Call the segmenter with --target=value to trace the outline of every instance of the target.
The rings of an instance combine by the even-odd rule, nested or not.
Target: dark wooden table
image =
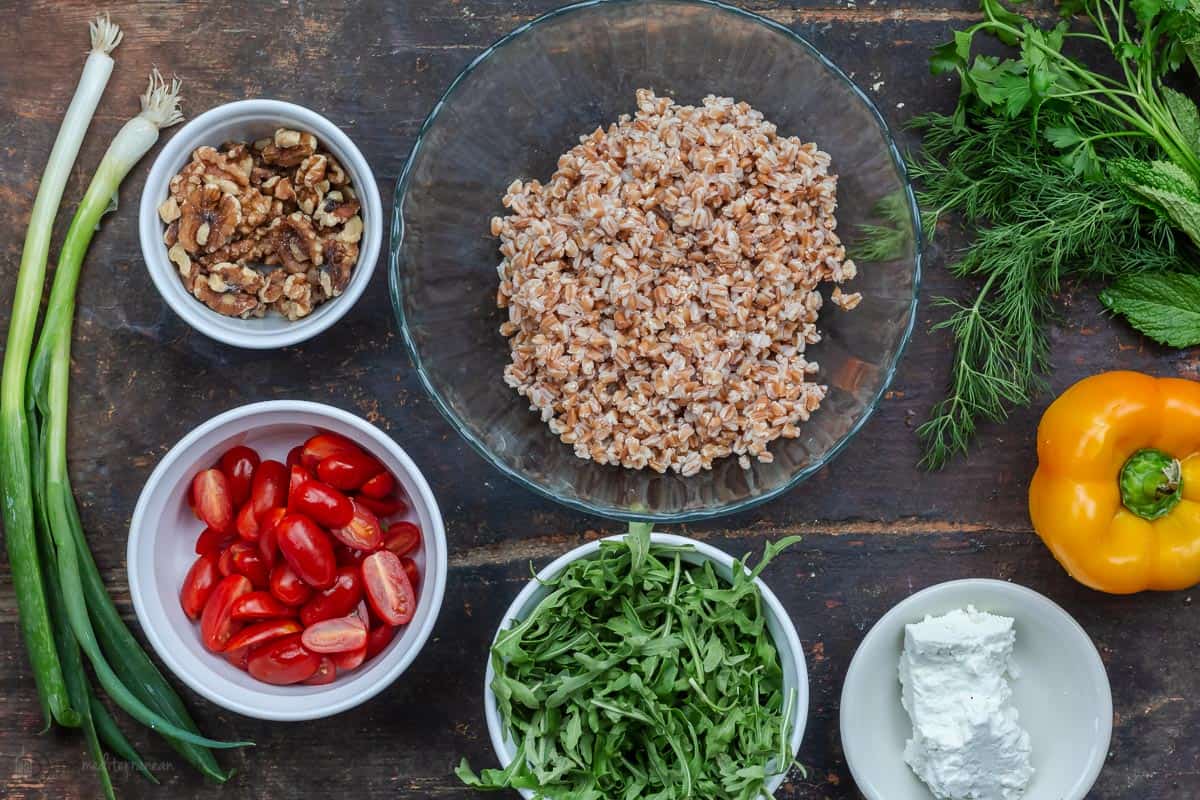
[[[480,701],[484,653],[502,612],[536,564],[618,525],[573,513],[516,487],[468,449],[425,398],[398,337],[381,270],[345,321],[311,343],[277,352],[236,351],[193,332],[164,305],[148,280],[137,244],[135,209],[149,158],[122,188],[120,210],[107,219],[88,256],[80,294],[72,388],[70,467],[94,551],[121,609],[131,618],[123,564],[127,525],[141,484],[167,448],[201,421],[239,404],[273,398],[311,398],[359,413],[391,433],[424,469],[445,515],[452,554],[446,601],[434,636],[406,676],[367,706],[304,725],[249,720],[188,696],[205,731],[255,740],[259,746],[224,758],[239,774],[218,793],[225,798],[350,797],[467,798],[451,769],[464,754],[478,767],[492,762]],[[914,428],[924,417],[946,382],[950,342],[928,330],[936,315],[925,302],[898,377],[877,414],[832,466],[782,499],[741,515],[679,530],[741,553],[790,532],[805,536],[768,574],[802,634],[811,673],[812,699],[801,759],[810,769],[779,792],[782,798],[858,798],[841,753],[837,704],[845,669],[864,632],[892,605],[925,585],[968,576],[1010,579],[1029,585],[1066,607],[1092,635],[1107,665],[1114,689],[1115,730],[1108,762],[1091,797],[1166,800],[1200,797],[1200,671],[1195,669],[1200,635],[1188,592],[1117,598],[1089,591],[1066,577],[1030,529],[1024,497],[1034,462],[1034,430],[1047,396],[1004,425],[984,426],[973,454],[937,474],[920,473]],[[183,76],[189,114],[238,98],[271,96],[311,105],[344,127],[366,153],[386,200],[426,112],[461,68],[505,31],[561,4],[556,0],[443,0],[259,3],[186,1],[109,4],[126,33],[115,72],[65,194],[72,209],[111,135],[135,107],[151,64]],[[0,204],[6,224],[0,238],[0,324],[6,325],[25,224],[44,162],[80,69],[93,2],[3,3],[7,36],[0,52]],[[741,3],[807,36],[869,90],[887,118],[898,125],[920,109],[951,107],[957,87],[926,70],[927,49],[976,16],[971,0],[745,0]],[[99,790],[78,736],[43,734],[5,564],[0,581],[0,778],[7,798],[94,798]],[[1090,286],[1068,286],[1052,336],[1055,391],[1092,372],[1117,367],[1200,378],[1200,355],[1159,350],[1102,316]],[[123,797],[196,798],[219,796],[150,735],[135,738],[164,785],[153,788],[127,772],[115,775]],[[942,269],[957,236],[948,231],[932,251],[921,299],[965,290]]]

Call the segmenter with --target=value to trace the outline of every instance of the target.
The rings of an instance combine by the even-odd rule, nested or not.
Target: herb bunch
[[[1071,0],[1060,4],[1065,19],[1048,29],[994,0],[982,0],[983,19],[935,50],[930,62],[934,74],[956,72],[960,81],[960,99],[953,114],[926,114],[911,123],[922,135],[923,155],[909,160],[926,229],[932,231],[940,218],[955,213],[978,233],[949,269],[957,276],[979,279],[978,293],[966,300],[940,298],[935,302],[950,314],[934,327],[951,331],[956,347],[949,391],[920,429],[927,467],[937,468],[968,447],[980,420],[1002,421],[1013,406],[1028,404],[1049,364],[1045,324],[1054,311],[1053,297],[1068,278],[1097,278],[1110,286],[1100,297],[1107,307],[1159,341],[1166,313],[1146,275],[1188,288],[1200,237],[1200,111],[1187,96],[1164,85],[1162,80],[1200,52],[1200,0]],[[989,34],[1015,50],[1009,58],[971,53],[978,34]],[[1200,318],[1192,314],[1190,330],[1170,323],[1170,344],[1200,343]],[[862,230],[868,252],[887,249],[887,227]],[[1065,49],[1110,55],[1112,62],[1096,72]]]
[[[797,697],[785,695],[782,670],[754,579],[777,554],[799,538],[794,536],[769,545],[753,571],[735,561],[732,584],[718,576],[709,560],[695,565],[686,559],[691,548],[651,544],[648,526],[634,526],[621,541],[603,542],[597,557],[576,561],[547,585],[549,593],[528,617],[501,633],[491,652],[495,674],[492,685],[502,719],[519,749],[509,767],[473,773],[464,759],[457,772],[464,782],[479,789],[532,789],[537,797],[577,800],[666,800],[701,797],[717,800],[753,800],[766,795],[767,779],[791,766],[790,737]]]

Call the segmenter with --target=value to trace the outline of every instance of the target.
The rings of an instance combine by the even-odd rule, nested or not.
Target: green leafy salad
[[[456,772],[466,784],[483,789],[532,789],[538,797],[583,800],[712,798],[716,800],[754,800],[767,795],[767,779],[792,765],[790,735],[797,712],[796,690],[786,691],[779,655],[768,628],[762,599],[754,580],[771,560],[800,537],[790,537],[766,546],[764,556],[752,570],[741,560],[734,563],[731,583],[718,575],[711,561],[689,562],[692,548],[651,543],[649,525],[631,525],[628,537],[601,543],[598,555],[572,563],[545,586],[550,591],[529,616],[501,633],[491,651],[495,676],[492,685],[502,719],[518,750],[506,770],[485,770],[477,777],[464,760]]]

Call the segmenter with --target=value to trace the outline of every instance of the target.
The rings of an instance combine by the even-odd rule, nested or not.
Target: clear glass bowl
[[[713,517],[761,503],[795,486],[835,456],[869,417],[891,380],[914,323],[920,272],[919,221],[901,157],[878,110],[848,77],[797,34],[762,17],[704,0],[608,0],[570,5],[518,28],[475,59],[452,84],[426,120],[396,188],[390,262],[390,287],[400,326],[422,382],[442,413],[478,452],[517,482],[571,507],[616,519],[674,522]],[[772,442],[774,462],[741,469],[736,458],[725,458],[691,478],[604,465],[578,458],[502,379],[510,347],[497,330],[506,317],[496,306],[498,243],[488,232],[492,216],[505,213],[500,199],[513,179],[549,178],[559,157],[583,135],[636,109],[635,90],[644,87],[693,105],[711,93],[749,102],[784,134],[815,142],[830,155],[839,180],[839,232],[850,241],[858,223],[880,223],[873,210],[881,199],[900,192],[912,231],[908,252],[895,261],[859,262],[859,277],[846,289],[864,294],[860,307],[845,313],[828,304],[819,321],[824,340],[809,349],[830,394],[796,439]]]

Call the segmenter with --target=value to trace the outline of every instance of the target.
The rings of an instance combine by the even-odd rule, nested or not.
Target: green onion
[[[177,80],[168,85],[155,69],[142,102],[142,112],[123,126],[106,152],[68,230],[58,264],[43,326],[30,368],[29,397],[36,413],[33,428],[42,430],[42,492],[46,515],[56,548],[58,576],[65,594],[67,619],[102,688],[116,704],[141,723],[169,737],[196,746],[216,748],[247,746],[249,742],[223,742],[203,737],[154,711],[126,686],[103,653],[88,612],[80,554],[84,547],[77,536],[77,514],[67,472],[66,448],[71,336],[77,285],[85,253],[104,213],[111,208],[120,184],[132,168],[156,142],[161,128],[180,122]]]
[[[55,644],[37,551],[33,514],[31,436],[23,402],[28,361],[41,298],[54,219],[67,179],[114,64],[109,54],[120,42],[121,31],[105,17],[98,17],[90,26],[92,48],[74,95],[62,123],[37,192],[24,245],[11,317],[0,385],[0,491],[3,495],[3,514],[7,549],[18,603],[20,624],[47,726],[53,719],[66,726],[81,725],[80,710],[72,707]]]

